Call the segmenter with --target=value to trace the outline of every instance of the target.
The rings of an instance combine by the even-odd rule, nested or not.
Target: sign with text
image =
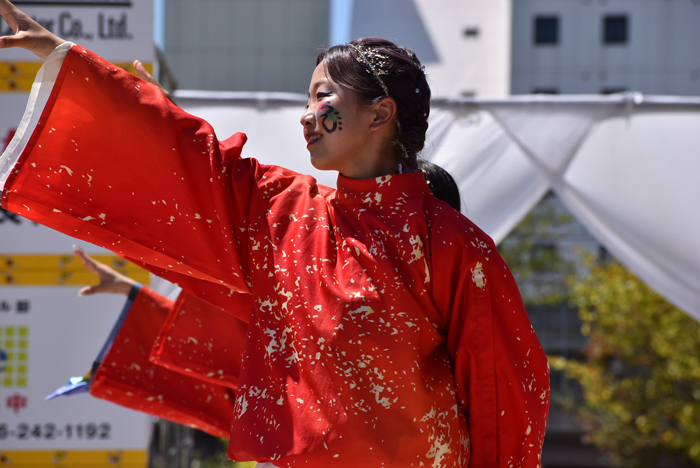
[[[151,417],[81,394],[45,401],[45,397],[68,382],[68,378],[85,374],[90,368],[126,300],[123,296],[102,295],[80,298],[77,293],[81,286],[96,281],[72,254],[73,239],[45,228],[4,210],[0,210],[0,466],[69,467],[73,466],[146,468]],[[13,3],[58,36],[91,49],[116,65],[127,68],[134,59],[139,59],[151,70],[154,59],[153,34],[153,2],[148,0],[76,0],[56,1],[18,0]],[[20,49],[2,49],[0,53],[0,152],[9,144],[22,117],[34,78],[42,63],[35,55]],[[148,283],[148,274],[104,250],[82,243],[85,250],[124,273],[143,283]],[[8,25],[0,18],[0,35],[14,34]]]
[[[148,0],[128,1],[111,0],[99,1],[15,1],[14,4],[32,17],[37,22],[58,36],[65,40],[77,43],[101,55],[110,61],[128,62],[138,59],[144,62],[152,62],[154,58],[153,41],[153,2]],[[20,49],[4,49],[0,55],[0,61],[40,61],[34,54]],[[12,35],[12,31],[4,21],[0,20],[0,35]]]
[[[127,69],[136,58],[145,64],[147,69],[152,70],[155,54],[153,43],[153,3],[147,0],[129,1],[112,0],[96,1],[48,1],[14,1],[16,5],[44,27],[65,40],[77,43],[97,53],[113,63]],[[0,93],[12,92],[27,93],[30,89],[34,78],[42,62],[32,53],[19,48],[3,49],[0,55]],[[13,35],[13,30],[0,18],[0,36]],[[6,137],[1,126],[0,137]],[[4,100],[1,93],[0,102]]]
[[[122,460],[117,466],[145,468],[146,452],[150,435],[150,417],[83,394],[46,400],[46,396],[68,382],[68,378],[85,374],[90,368],[125,302],[124,296],[102,295],[79,297],[77,293],[82,285],[95,283],[95,279],[71,252],[75,240],[1,209],[0,214],[0,458],[15,466],[53,466],[51,460],[61,459],[61,467],[70,467],[83,459],[90,460],[89,466],[116,466],[110,460]],[[102,249],[82,243],[84,248],[100,261],[145,284],[150,283],[147,272]]]

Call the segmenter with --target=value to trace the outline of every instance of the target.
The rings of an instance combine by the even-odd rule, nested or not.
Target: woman
[[[490,239],[466,218],[432,196],[415,161],[424,141],[431,95],[422,68],[412,52],[380,39],[357,40],[321,53],[311,80],[308,106],[301,119],[311,159],[316,168],[339,171],[337,191],[317,185],[313,178],[239,157],[246,136],[239,134],[219,143],[209,125],[175,108],[157,89],[123,72],[87,50],[54,37],[5,0],[0,0],[0,11],[17,35],[0,40],[0,48],[20,45],[47,59],[17,135],[0,161],[3,207],[59,230],[106,247],[183,287],[191,297],[227,312],[216,318],[231,317],[241,357],[228,393],[211,385],[212,376],[191,388],[181,379],[166,386],[190,394],[197,413],[206,413],[206,405],[223,409],[231,391],[235,393],[228,454],[231,459],[270,462],[277,466],[538,466],[548,404],[548,372],[545,358],[524,311],[515,283]],[[123,372],[103,397],[130,378],[149,390],[136,396],[155,413],[163,398],[150,370],[110,356],[102,377],[111,366]],[[224,327],[200,320],[179,327],[180,313],[169,315],[155,346],[160,349],[170,334],[196,330],[186,341],[196,348],[208,334],[220,335]],[[208,358],[217,353],[203,345],[196,350]]]

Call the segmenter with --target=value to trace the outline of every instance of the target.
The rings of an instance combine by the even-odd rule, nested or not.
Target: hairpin
[[[358,61],[366,66],[367,71],[373,75],[384,92],[386,97],[390,97],[389,91],[381,76],[389,73],[385,68],[386,64],[387,56],[365,46],[348,43],[347,45],[356,51]],[[392,143],[400,148],[405,158],[409,158],[409,154],[407,148],[397,138]],[[398,134],[402,133],[401,125],[397,115],[395,118],[397,126]],[[418,87],[415,92],[419,92]]]
[[[388,57],[376,51],[361,45],[359,46],[351,43],[347,44],[356,51],[358,61],[366,66],[368,72],[374,76],[387,97],[389,97],[389,91],[381,77],[381,75],[386,75],[388,73],[385,68]]]

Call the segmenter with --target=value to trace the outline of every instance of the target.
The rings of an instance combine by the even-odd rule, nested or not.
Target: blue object
[[[63,386],[56,390],[51,394],[46,397],[45,396],[45,400],[49,400],[62,395],[69,395],[89,392],[90,374],[82,377],[73,377],[69,379],[69,383]]]
[[[126,302],[116,322],[98,355],[93,363],[92,370],[82,377],[70,377],[69,383],[59,388],[45,398],[47,400],[63,395],[70,395],[89,392],[91,378],[99,366],[110,349],[128,314],[139,291],[140,291],[141,285],[137,283],[131,288]]]

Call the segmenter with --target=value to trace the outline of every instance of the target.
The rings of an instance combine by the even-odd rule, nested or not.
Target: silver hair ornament
[[[386,62],[389,58],[387,56],[365,46],[348,43],[347,45],[353,49],[357,55],[357,61],[364,65],[367,71],[372,74],[382,89],[386,97],[390,97],[388,88],[381,77],[381,75],[387,75],[389,71],[385,70]],[[397,138],[391,144],[399,146],[405,158],[409,158],[409,154],[407,148]],[[398,134],[402,134],[402,129],[397,115],[396,119]],[[419,92],[418,87],[415,92]]]

